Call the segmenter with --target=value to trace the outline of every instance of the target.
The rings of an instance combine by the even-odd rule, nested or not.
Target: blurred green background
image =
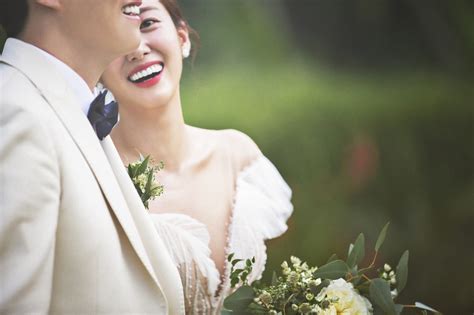
[[[368,239],[367,251],[371,257],[378,232],[388,220],[391,226],[379,260],[396,265],[404,249],[410,249],[409,282],[399,301],[409,304],[419,300],[448,314],[472,314],[474,310],[474,194],[473,169],[474,129],[474,1],[330,0],[182,0],[181,4],[190,23],[201,35],[201,48],[196,61],[185,69],[182,87],[184,111],[188,123],[207,128],[236,128],[249,134],[279,169],[292,188],[295,211],[289,223],[289,231],[282,237],[270,242],[267,270],[279,269],[279,264],[294,254],[313,264],[322,265],[333,252],[345,257],[348,245],[363,231]]]
[[[474,310],[474,188],[473,173],[474,123],[474,2],[467,0],[351,0],[181,0],[181,5],[191,25],[201,34],[201,47],[197,60],[185,68],[182,89],[185,116],[189,124],[207,128],[236,128],[250,135],[279,169],[292,188],[295,211],[289,223],[289,230],[283,237],[270,241],[267,271],[278,269],[281,262],[293,254],[315,265],[322,265],[333,252],[344,258],[348,245],[360,232],[364,232],[368,241],[366,252],[371,256],[378,232],[387,221],[392,223],[379,260],[395,266],[404,249],[410,249],[409,282],[399,301],[408,304],[421,301],[448,314],[472,314]]]

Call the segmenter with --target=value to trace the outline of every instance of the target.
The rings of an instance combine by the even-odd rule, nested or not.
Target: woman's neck
[[[150,155],[151,158],[156,161],[163,161],[167,171],[178,171],[186,160],[188,146],[186,129],[180,103],[175,101],[176,104],[168,104],[157,108],[136,110],[137,106],[123,106],[120,112],[120,121],[112,132],[112,137],[126,165],[138,159],[140,154],[144,156]]]

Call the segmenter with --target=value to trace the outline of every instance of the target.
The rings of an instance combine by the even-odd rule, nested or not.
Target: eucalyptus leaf
[[[224,300],[224,305],[225,309],[232,311],[245,311],[248,307],[253,301],[255,294],[253,288],[249,286],[242,286]]]
[[[349,267],[348,266],[344,261],[340,260],[334,260],[320,267],[315,271],[314,276],[315,278],[319,278],[335,280],[339,278],[343,278],[347,273],[349,271]]]
[[[399,295],[405,287],[407,282],[408,274],[408,268],[409,252],[410,251],[406,250],[401,257],[399,262],[397,266],[396,272],[397,288]]]
[[[375,250],[377,253],[384,242],[388,228],[390,224],[390,222],[388,222],[383,228],[380,233],[377,239],[375,247]]]
[[[231,262],[233,257],[234,257],[235,253],[230,253],[232,254],[228,255],[227,260],[229,262]]]
[[[328,260],[327,263],[331,262],[338,259],[338,256],[336,254],[332,254]]]
[[[348,266],[352,268],[362,261],[365,255],[365,239],[364,234],[361,233],[357,238],[349,255],[347,261]]]
[[[417,308],[430,311],[436,314],[440,314],[442,313],[424,304],[419,302],[415,302],[415,307],[417,307]]]
[[[393,301],[391,296],[390,287],[389,283],[385,280],[378,278],[372,280],[369,288],[370,296],[371,300],[381,308],[386,314],[391,315],[397,315],[399,314]]]

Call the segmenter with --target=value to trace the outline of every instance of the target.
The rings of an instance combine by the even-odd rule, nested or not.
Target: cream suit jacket
[[[109,137],[100,142],[65,81],[44,56],[25,44],[13,49],[7,43],[0,59],[0,314],[184,314],[181,279],[131,182]]]

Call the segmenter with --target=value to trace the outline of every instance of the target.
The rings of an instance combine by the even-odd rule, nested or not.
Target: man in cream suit
[[[156,232],[131,182],[109,137],[99,140],[88,119],[89,105],[94,98],[91,91],[105,68],[113,59],[135,49],[139,42],[139,19],[136,15],[140,1],[132,0],[0,0],[0,22],[13,38],[8,38],[0,59],[0,314],[184,314],[181,282],[178,273]]]

